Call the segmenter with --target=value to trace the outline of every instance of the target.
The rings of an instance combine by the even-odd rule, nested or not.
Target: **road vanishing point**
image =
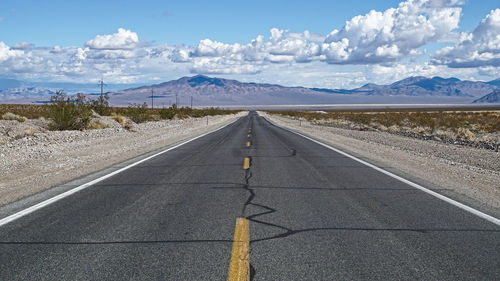
[[[4,216],[0,223],[0,280],[500,280],[500,227],[494,218],[487,219],[423,191],[401,180],[307,138],[274,125],[253,111],[248,115],[216,131],[177,146],[80,187],[73,191],[26,210]]]

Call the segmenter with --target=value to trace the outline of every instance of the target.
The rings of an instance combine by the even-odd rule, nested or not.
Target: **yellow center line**
[[[250,167],[250,158],[248,157],[246,157],[244,158],[243,169],[249,169]]]
[[[248,140],[246,143],[246,147],[250,147],[251,144]]]
[[[231,258],[228,276],[227,281],[250,281],[250,265],[249,260],[250,256],[250,237],[249,220],[242,218],[237,218],[236,223],[233,241],[232,249]]]

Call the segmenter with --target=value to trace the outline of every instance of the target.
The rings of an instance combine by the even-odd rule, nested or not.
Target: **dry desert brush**
[[[80,130],[88,128],[89,125],[92,118],[92,109],[88,104],[84,95],[79,94],[74,98],[69,97],[62,91],[57,91],[55,95],[51,97],[51,103],[49,106],[49,115],[52,120],[50,127],[53,130]]]
[[[421,136],[431,136],[436,138],[453,139],[461,139],[473,141],[498,142],[500,137],[500,110],[467,110],[457,111],[435,110],[396,110],[394,111],[352,111],[348,112],[336,111],[324,112],[302,111],[280,111],[268,112],[271,114],[279,114],[298,119],[299,117],[304,118],[314,124],[339,127],[343,128],[359,130],[368,130],[387,131],[399,134]]]

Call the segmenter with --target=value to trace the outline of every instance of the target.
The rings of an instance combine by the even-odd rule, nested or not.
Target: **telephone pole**
[[[176,95],[175,102],[176,100],[175,104],[178,108],[179,107],[178,102],[178,93],[176,93]]]
[[[103,98],[103,88],[105,84],[104,85],[103,79],[101,76],[101,81],[100,79],[99,83],[101,90],[101,101]]]
[[[193,96],[191,96],[191,110],[193,107]]]
[[[154,95],[153,88],[151,88],[151,107],[153,111],[154,108]]]

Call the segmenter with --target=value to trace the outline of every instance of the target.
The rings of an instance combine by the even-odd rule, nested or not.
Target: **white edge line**
[[[17,212],[2,219],[0,219],[0,227],[20,218],[36,211],[42,208],[91,186],[135,166],[151,159],[157,156],[165,153],[195,140],[222,129],[236,122],[239,118],[235,120],[214,130],[210,131],[169,148],[147,157],[122,168],[105,175],[81,185],[41,202],[36,204],[21,211]]]
[[[455,206],[473,214],[488,221],[500,226],[500,220],[494,217],[484,213],[471,207],[454,200],[436,192],[426,188],[416,183],[410,181],[404,178],[399,176],[379,167],[358,158],[338,149],[326,144],[307,136],[295,131],[278,125],[266,118],[269,122],[276,126],[285,130],[291,132],[316,143],[354,160],[378,171],[400,181],[420,190],[426,193],[444,201]]]

